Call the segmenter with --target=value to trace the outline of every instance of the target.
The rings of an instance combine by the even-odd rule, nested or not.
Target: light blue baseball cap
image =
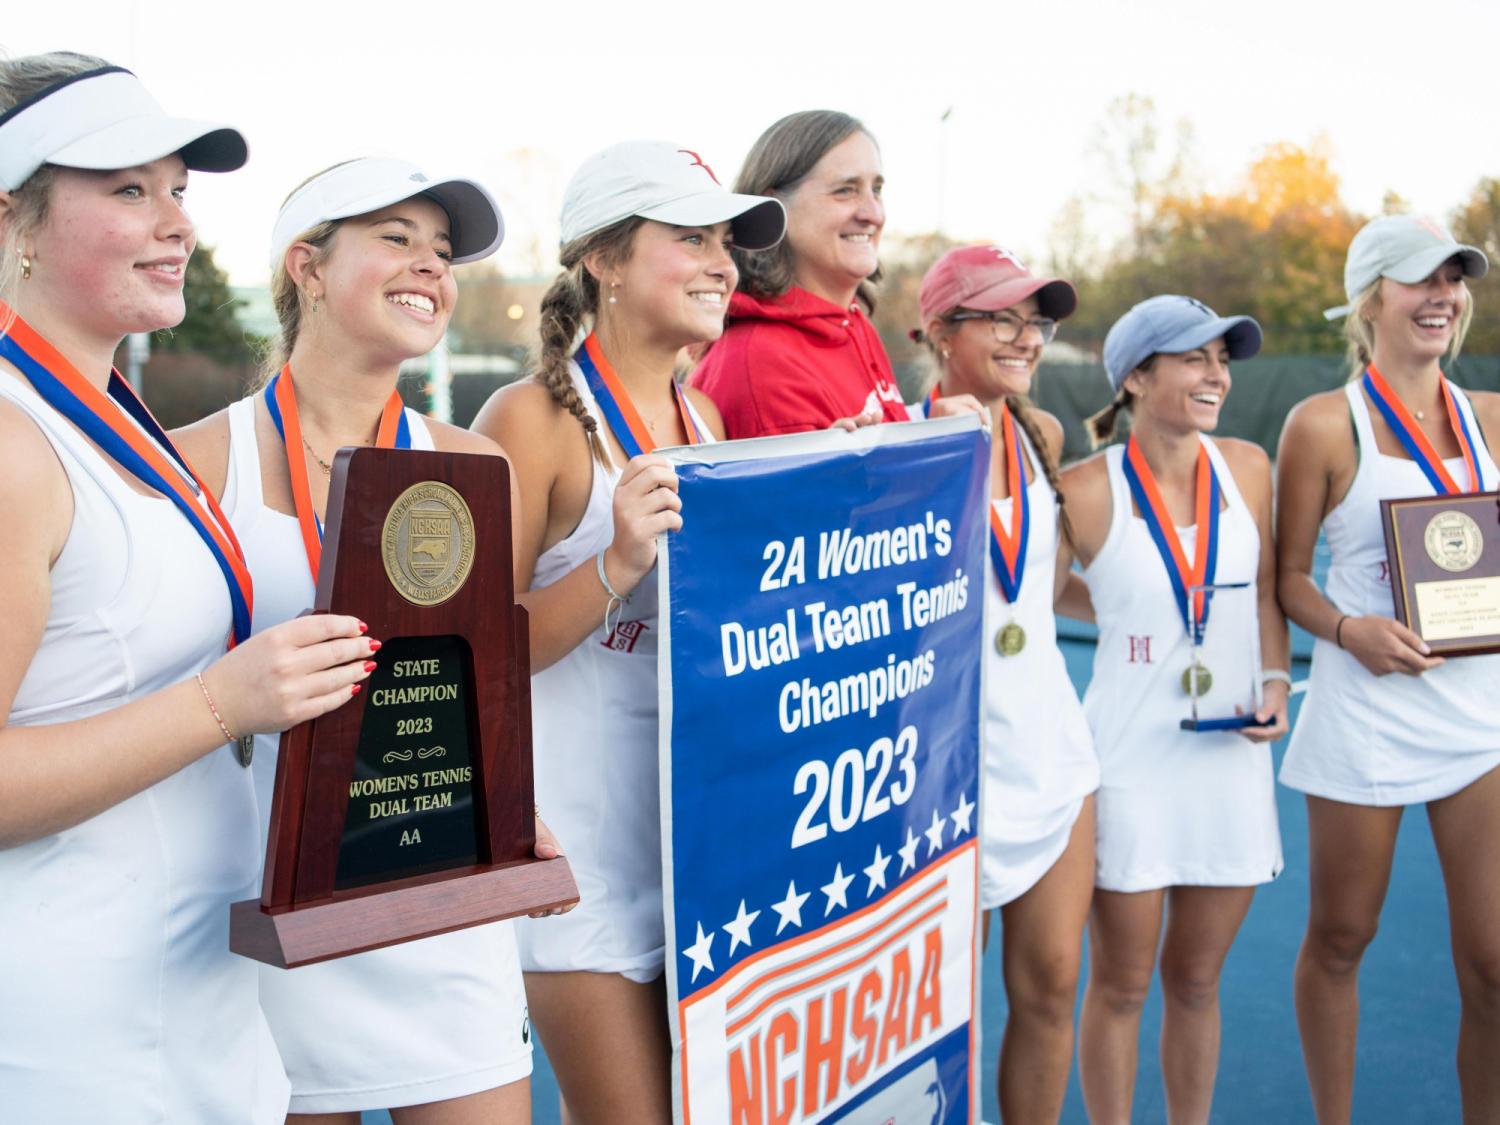
[[[1179,354],[1194,350],[1221,336],[1225,339],[1231,361],[1258,354],[1262,341],[1262,331],[1257,322],[1249,316],[1221,317],[1200,301],[1182,295],[1160,295],[1141,302],[1116,321],[1107,334],[1103,349],[1103,362],[1111,385],[1117,392],[1128,375],[1150,356],[1158,353]]]

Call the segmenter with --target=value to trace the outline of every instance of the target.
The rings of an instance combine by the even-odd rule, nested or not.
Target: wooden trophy
[[[501,457],[359,447],[338,452],[332,472],[324,548],[313,611],[356,615],[383,644],[363,691],[348,703],[281,735],[262,895],[231,906],[230,946],[235,953],[281,967],[290,968],[575,902],[579,895],[566,859],[535,859],[527,612],[514,601],[508,464]]]
[[[1396,620],[1419,634],[1436,656],[1453,657],[1500,652],[1500,491],[1380,501]]]

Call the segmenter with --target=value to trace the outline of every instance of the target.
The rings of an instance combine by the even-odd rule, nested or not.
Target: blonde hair
[[[45,224],[56,165],[43,164],[22,184],[10,192],[11,204],[0,227],[0,299],[12,305],[16,292],[23,283],[22,257],[27,237]],[[0,61],[0,113],[4,113],[56,83],[86,72],[111,65],[104,59],[68,51],[60,51]],[[9,324],[0,323],[0,336],[9,328]]]
[[[278,321],[279,333],[271,342],[262,360],[259,376],[251,391],[259,390],[280,372],[292,353],[303,325],[305,294],[292,278],[286,267],[285,254],[273,267],[270,289],[273,307]],[[299,234],[288,246],[306,242],[315,249],[314,265],[325,259],[331,242],[344,220],[329,220]],[[331,171],[354,161],[342,161],[309,176],[296,186],[283,201],[283,205],[308,184]]]
[[[593,416],[589,413],[570,376],[569,361],[599,311],[600,284],[586,268],[585,259],[597,253],[608,266],[628,260],[636,233],[645,221],[639,217],[631,217],[569,242],[560,252],[561,271],[541,299],[539,310],[540,358],[533,378],[546,389],[558,406],[572,414],[583,429],[594,457],[605,465],[610,460]]]
[[[1378,278],[1356,296],[1344,321],[1343,332],[1349,369],[1348,382],[1360,379],[1372,361],[1375,344],[1374,320],[1381,310],[1380,290],[1383,278]],[[1461,280],[1460,285],[1464,295],[1455,331],[1448,352],[1450,362],[1458,358],[1473,318],[1473,301],[1466,284]]]

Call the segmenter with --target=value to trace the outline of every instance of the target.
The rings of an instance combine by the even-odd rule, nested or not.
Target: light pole
[[[947,167],[947,126],[954,107],[951,105],[944,110],[939,119],[938,158],[938,190],[936,228],[939,235],[944,234]]]

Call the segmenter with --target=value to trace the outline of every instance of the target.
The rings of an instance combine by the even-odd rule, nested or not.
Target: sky
[[[727,184],[756,136],[776,118],[802,108],[838,108],[862,118],[881,144],[887,180],[887,232],[1001,242],[1026,257],[1043,259],[1057,211],[1073,195],[1090,199],[1090,225],[1106,234],[1121,224],[1095,151],[1101,122],[1112,100],[1131,93],[1152,98],[1165,133],[1188,121],[1203,187],[1228,190],[1266,144],[1326,139],[1350,206],[1371,213],[1390,189],[1423,211],[1447,217],[1483,175],[1500,176],[1500,128],[1482,74],[1467,79],[1459,43],[1474,43],[1476,61],[1500,38],[1500,3],[1462,0],[1437,8],[1378,0],[1194,0],[1054,0],[1046,4],[983,3],[743,4],[583,2],[413,3],[263,0],[253,4],[58,0],[9,4],[0,29],[0,52],[12,56],[63,48],[96,54],[135,70],[170,113],[233,124],[248,136],[252,160],[239,173],[195,176],[188,197],[200,234],[237,285],[265,284],[270,229],[280,202],[303,178],[340,160],[369,153],[407,157],[431,173],[471,175],[491,187],[507,217],[508,235],[496,261],[511,276],[552,272],[559,206],[566,179],[586,155],[618,140],[659,136],[701,153]]]

